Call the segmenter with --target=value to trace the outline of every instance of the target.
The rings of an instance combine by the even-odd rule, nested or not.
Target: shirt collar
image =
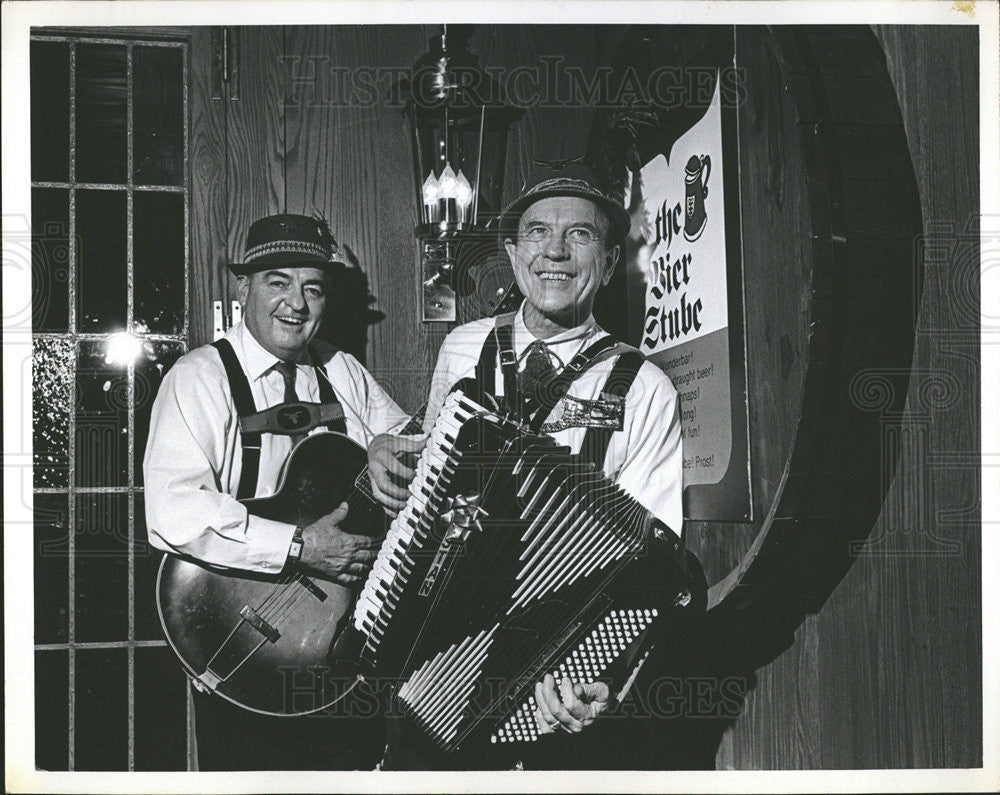
[[[256,380],[267,373],[281,360],[265,349],[256,339],[247,327],[242,319],[233,329],[243,353],[243,362],[248,375],[252,380]],[[297,368],[308,368],[304,361],[305,355],[300,357],[297,363]]]
[[[582,350],[583,346],[592,339],[603,332],[591,314],[584,322],[572,328],[561,332],[543,341],[547,347],[558,347],[565,343],[573,346],[577,350]],[[515,354],[520,357],[527,347],[538,338],[529,331],[524,321],[524,308],[526,302],[522,302],[514,317],[513,326],[513,345]]]

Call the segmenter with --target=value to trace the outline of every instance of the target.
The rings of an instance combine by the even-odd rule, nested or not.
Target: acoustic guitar
[[[311,713],[335,703],[351,689],[354,680],[332,676],[326,656],[344,624],[350,620],[356,594],[352,589],[298,572],[273,576],[232,569],[215,568],[189,558],[167,554],[160,565],[156,589],[158,610],[166,638],[199,689],[211,691],[237,705],[259,713],[288,716]],[[348,502],[349,514],[340,526],[347,532],[379,537],[386,532],[387,517],[370,490],[366,450],[341,433],[326,432],[309,435],[296,446],[287,461],[276,493],[270,497],[241,500],[251,514],[304,527],[332,511],[342,502]]]

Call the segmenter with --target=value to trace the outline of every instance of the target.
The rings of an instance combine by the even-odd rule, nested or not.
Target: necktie
[[[528,347],[524,370],[520,373],[521,383],[521,393],[525,403],[525,412],[526,416],[535,411],[543,400],[546,385],[555,374],[545,342],[536,340]]]
[[[300,402],[295,390],[296,369],[296,365],[291,362],[281,361],[274,365],[274,369],[280,373],[283,379],[284,385],[284,393],[283,402]],[[291,434],[291,439],[293,447],[302,439],[305,438],[306,434]]]

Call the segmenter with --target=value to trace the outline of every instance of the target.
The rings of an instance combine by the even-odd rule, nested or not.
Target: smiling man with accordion
[[[631,221],[621,201],[605,191],[589,166],[573,162],[542,165],[500,216],[501,232],[524,301],[515,312],[458,326],[443,343],[436,366],[424,427],[430,435],[409,488],[391,488],[386,498],[400,509],[357,603],[352,627],[340,637],[334,657],[361,674],[394,681],[384,769],[503,768],[531,758],[530,767],[610,767],[588,749],[602,725],[617,726],[616,709],[653,650],[704,611],[705,581],[696,560],[680,545],[682,452],[677,393],[666,374],[598,327],[591,313],[596,292],[609,281]]]

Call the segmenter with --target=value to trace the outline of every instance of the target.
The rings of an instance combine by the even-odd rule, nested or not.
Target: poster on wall
[[[713,99],[702,116],[674,141],[668,152],[660,151],[632,176],[632,195],[641,197],[633,215],[633,240],[628,265],[630,336],[645,356],[667,373],[678,391],[682,428],[685,518],[697,520],[752,521],[750,493],[738,182],[737,177],[735,113],[721,104],[718,79]]]

